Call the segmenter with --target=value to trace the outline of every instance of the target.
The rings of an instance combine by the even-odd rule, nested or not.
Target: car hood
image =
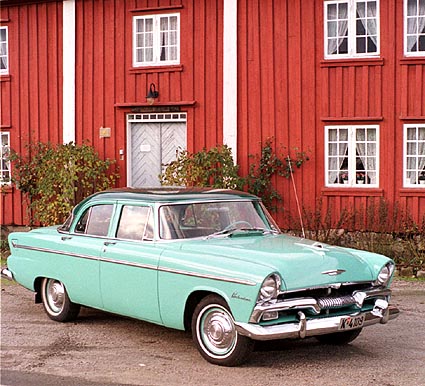
[[[308,288],[336,283],[372,281],[375,279],[374,269],[354,250],[333,246],[295,237],[284,235],[246,236],[236,236],[230,237],[193,240],[182,243],[182,250],[195,252],[204,251],[204,255],[225,257],[229,259],[249,262],[269,267],[273,271],[279,272],[283,280],[282,290],[294,290],[304,288]],[[386,260],[385,256],[381,257]]]

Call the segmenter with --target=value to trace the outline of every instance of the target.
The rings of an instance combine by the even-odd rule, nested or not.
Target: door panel
[[[129,186],[138,187],[151,187],[160,186],[159,176],[162,171],[162,165],[176,160],[176,153],[177,149],[186,149],[186,123],[182,122],[168,122],[156,123],[144,122],[142,123],[132,123],[130,127],[130,141],[131,143],[129,156],[131,160],[129,174]]]
[[[161,323],[159,311],[157,288],[157,283],[158,271],[157,271],[160,249],[155,247],[153,241],[134,241],[112,240],[103,248],[102,258],[100,265],[100,277],[102,298],[103,298],[104,309],[111,312],[157,323]]]

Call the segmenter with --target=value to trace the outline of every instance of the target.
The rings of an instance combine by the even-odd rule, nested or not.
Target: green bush
[[[94,192],[106,189],[114,185],[117,178],[119,177],[117,173],[111,170],[116,161],[110,160],[102,160],[92,147],[87,144],[77,145],[72,143],[55,145],[38,142],[27,145],[25,154],[19,154],[12,150],[9,158],[12,163],[12,181],[20,191],[25,194],[29,202],[29,208],[32,212],[31,223],[38,221],[43,225],[62,224],[74,206],[83,199]]]
[[[290,158],[277,155],[272,145],[272,139],[268,139],[262,148],[261,155],[249,156],[255,161],[251,163],[248,175],[244,177],[239,175],[239,166],[235,165],[230,148],[224,144],[208,150],[205,148],[198,152],[194,153],[184,150],[177,151],[177,160],[165,165],[165,171],[160,175],[161,185],[190,186],[239,189],[244,190],[261,197],[267,208],[273,211],[277,210],[278,202],[283,200],[273,185],[273,177],[280,176],[289,178],[295,167],[299,168],[308,158],[305,153],[293,148],[296,157]]]
[[[273,184],[273,179],[278,176],[289,178],[296,168],[300,168],[309,158],[305,152],[301,152],[296,148],[291,150],[296,153],[292,159],[290,156],[291,151],[287,151],[287,155],[281,154],[279,156],[273,147],[273,138],[269,138],[262,147],[260,156],[256,155],[250,155],[250,158],[255,160],[250,165],[249,173],[247,179],[247,190],[251,193],[261,197],[266,207],[271,211],[276,212],[282,200],[281,196],[275,188]],[[281,153],[286,149],[283,145]]]
[[[165,165],[165,171],[160,175],[160,180],[162,185],[209,187],[218,188],[243,189],[245,180],[238,175],[239,167],[234,164],[231,149],[225,145],[221,145],[208,150],[205,148],[199,152],[191,153],[186,150],[177,150],[177,160]]]

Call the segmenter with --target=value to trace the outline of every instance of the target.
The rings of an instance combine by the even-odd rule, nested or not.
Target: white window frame
[[[1,40],[0,43],[0,60],[2,63],[4,59],[6,63],[6,68],[0,68],[0,75],[5,75],[9,74],[9,64],[8,43],[8,27],[6,26],[1,26],[0,29],[1,31],[5,31],[5,41]]]
[[[10,149],[10,132],[0,132],[0,185],[11,185],[11,166],[10,161],[6,159],[9,155]]]
[[[331,126],[325,126],[325,186],[329,187],[348,188],[375,188],[379,187],[379,172],[380,168],[379,161],[380,157],[379,156],[379,125],[333,125]],[[365,149],[367,149],[367,143],[375,144],[375,169],[368,169],[367,165],[362,161],[365,168],[365,172],[358,172],[356,166],[358,156],[357,151],[356,131],[359,129],[375,129],[375,141],[365,139]],[[347,141],[335,141],[338,143],[347,143],[347,155],[343,154],[339,154],[338,169],[333,179],[338,179],[338,182],[329,182],[330,172],[335,173],[335,169],[331,169],[329,164],[330,162],[329,141],[330,143],[329,132],[331,129],[335,129],[339,130],[344,129],[348,130]],[[340,170],[344,159],[347,159],[348,163],[347,167],[348,179],[344,182],[342,182],[344,170]],[[370,183],[361,182],[361,179],[357,180],[357,175],[362,173],[368,177],[365,177],[371,179]],[[375,180],[373,183],[373,174],[375,174]],[[336,154],[332,154],[333,158],[337,155]],[[337,149],[341,149],[339,145]],[[366,158],[367,160],[367,154],[365,154]]]
[[[379,0],[331,0],[324,2],[324,55],[325,59],[339,59],[373,57],[380,57],[380,4]],[[376,19],[376,52],[356,53],[356,40],[357,36],[356,31],[356,13],[357,9],[356,7],[357,3],[369,2],[374,1],[376,2],[376,17],[370,19]],[[328,49],[329,41],[328,37],[329,33],[328,28],[328,21],[327,16],[328,6],[336,4],[338,6],[343,3],[346,3],[348,7],[347,14],[348,23],[347,28],[348,52],[343,54],[329,54]],[[374,36],[373,34],[368,36]],[[366,19],[368,19],[366,14]]]
[[[160,14],[140,16],[133,16],[133,67],[159,66],[180,65],[180,13],[172,13],[170,14]],[[171,60],[161,60],[161,39],[160,20],[165,17],[169,18],[175,17],[177,18],[176,39],[176,58]],[[152,40],[153,53],[151,61],[138,61],[138,50],[143,47],[137,45],[138,36],[137,27],[138,20],[147,20],[152,18],[153,24],[153,42]]]
[[[404,0],[404,55],[407,57],[421,57],[425,56],[425,49],[422,51],[409,51],[409,45],[410,41],[409,37],[414,37],[416,40],[416,44],[418,44],[419,37],[425,40],[425,1],[423,4],[424,9],[419,7],[419,0],[414,0],[417,2],[416,15],[408,15],[408,0]],[[415,20],[416,28],[422,27],[422,29],[414,31],[409,32],[409,26],[411,25],[408,21],[410,20]]]
[[[410,188],[425,188],[425,180],[423,183],[419,181],[419,176],[425,167],[424,161],[425,157],[425,122],[420,124],[404,124],[403,159],[403,186]],[[408,137],[408,133],[409,129],[416,129],[415,138],[410,140]],[[408,158],[412,160],[409,166]],[[418,132],[424,130],[421,134]]]

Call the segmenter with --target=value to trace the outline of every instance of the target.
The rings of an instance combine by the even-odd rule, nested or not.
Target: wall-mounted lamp
[[[151,83],[150,86],[149,91],[146,97],[146,100],[149,105],[152,105],[154,102],[157,97],[158,99],[159,93],[160,92],[156,91],[155,83]]]

